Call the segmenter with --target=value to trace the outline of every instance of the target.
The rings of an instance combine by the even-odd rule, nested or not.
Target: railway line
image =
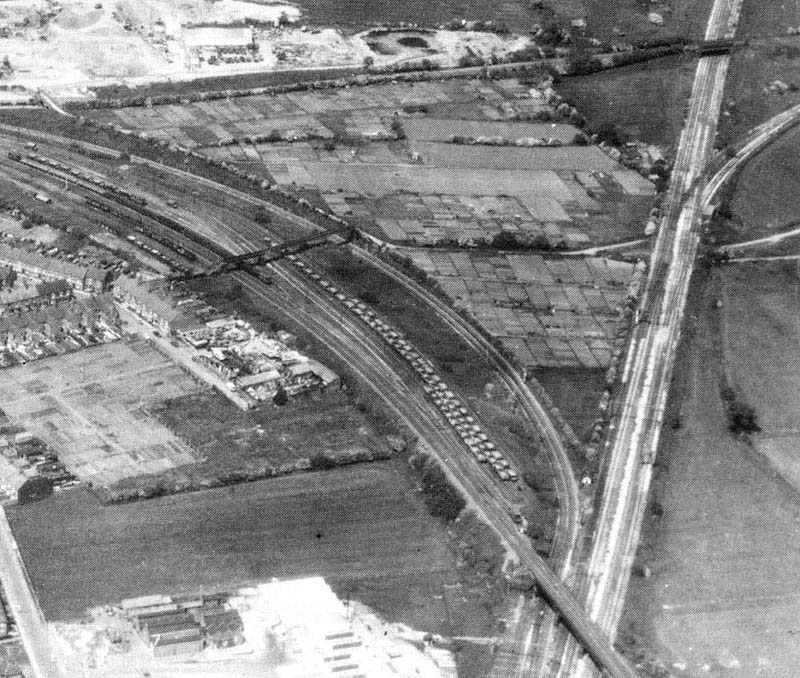
[[[282,262],[269,265],[270,274],[282,283],[277,288],[285,291],[284,310],[304,322],[321,337],[328,337],[327,345],[362,373],[373,370],[365,375],[380,398],[391,400],[391,406],[410,422],[418,421],[412,430],[418,430],[435,443],[428,448],[440,461],[476,511],[486,519],[517,558],[532,574],[543,597],[556,609],[562,622],[575,635],[598,666],[615,678],[634,678],[635,672],[612,648],[605,634],[586,617],[583,607],[561,580],[535,551],[529,539],[520,533],[507,509],[507,504],[496,481],[463,452],[463,443],[452,428],[445,426],[429,411],[433,406],[419,394],[410,398],[406,387],[391,366],[391,360],[380,354],[388,349],[374,345],[378,340],[351,325],[352,321],[340,312],[331,310],[329,299],[322,298]],[[224,224],[216,224],[215,241],[230,246],[231,254],[243,254],[256,246],[242,231],[226,232]],[[249,289],[259,289],[259,295],[266,301],[274,296],[256,280],[239,271],[235,276]],[[173,172],[190,182],[207,185],[218,190],[234,190],[170,167]],[[236,196],[268,209],[284,211],[269,203],[235,192]],[[310,222],[289,212],[290,219],[307,229]],[[313,313],[306,312],[302,305],[308,301],[313,307]],[[369,356],[375,356],[374,360],[365,360]]]
[[[602,480],[597,522],[580,591],[590,617],[613,641],[621,614],[638,542],[647,499],[688,289],[698,245],[704,174],[712,149],[722,98],[729,57],[725,50],[713,49],[699,59],[690,101],[689,114],[681,136],[666,202],[666,208],[650,259],[650,271],[643,293],[622,376],[623,394],[611,415],[615,430],[608,452],[608,462]],[[707,27],[706,40],[716,44],[728,43],[735,33],[741,0],[716,0]],[[573,643],[567,642],[561,655],[559,676],[583,676],[592,672],[592,667],[580,658]]]

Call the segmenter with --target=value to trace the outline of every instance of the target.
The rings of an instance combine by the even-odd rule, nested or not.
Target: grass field
[[[322,455],[333,458],[346,453],[362,460],[387,457],[390,451],[387,444],[371,426],[366,415],[358,411],[349,397],[339,389],[323,392],[308,392],[294,397],[285,405],[279,408],[269,403],[245,413],[216,391],[207,391],[156,403],[149,410],[159,423],[191,447],[198,460],[190,465],[125,479],[113,485],[112,490],[169,487],[176,484],[196,488],[222,477],[259,478],[274,474],[265,469],[293,470],[298,462]]]
[[[442,604],[430,599],[431,590],[455,583],[455,564],[444,527],[429,517],[401,462],[384,463],[279,479],[119,506],[102,507],[83,489],[62,493],[42,502],[9,509],[9,518],[46,616],[53,619],[78,618],[89,605],[112,604],[126,597],[151,593],[225,589],[273,577],[324,576],[339,590],[358,587],[365,591],[386,589],[388,599],[397,599],[406,612],[419,626],[437,625]],[[467,605],[461,613],[477,613]]]
[[[681,411],[683,424],[680,429],[664,428],[649,510],[637,562],[652,569],[653,577],[633,579],[618,643],[639,659],[657,654],[673,674],[684,677],[715,676],[764,676],[793,678],[800,663],[800,649],[794,637],[800,605],[796,584],[800,571],[800,549],[795,536],[800,514],[800,500],[795,492],[779,479],[747,443],[730,435],[720,394],[721,366],[712,313],[707,312],[717,296],[708,290],[698,290],[686,316],[689,320],[674,382],[681,387],[672,394],[670,408]],[[748,352],[741,360],[781,362],[786,356]],[[730,323],[749,324],[749,316],[734,316]],[[760,327],[768,335],[775,330],[769,324]]]
[[[613,123],[619,130],[632,139],[668,147],[677,144],[683,122],[683,111],[691,90],[695,61],[678,56],[673,56],[590,75],[564,78],[558,85],[558,91],[584,115],[594,129],[605,123]]]
[[[747,131],[777,114],[800,103],[800,91],[787,91],[782,93],[764,91],[772,81],[779,80],[789,85],[800,85],[800,43],[797,38],[785,37],[768,41],[756,42],[734,53],[729,69],[724,97],[725,106],[731,115],[721,117],[719,133],[724,143],[735,143],[742,140]],[[758,13],[769,14],[764,10],[759,8]]]
[[[800,128],[794,128],[782,136],[746,164],[736,181],[730,205],[733,217],[717,237],[722,242],[736,242],[772,235],[794,227],[788,225],[798,220],[799,194],[796,189],[797,177],[800,172],[800,159],[796,151],[800,138]]]
[[[744,2],[737,32],[737,38],[748,41],[748,46],[735,51],[730,65],[726,84],[725,101],[735,103],[730,108],[730,117],[722,118],[720,131],[725,141],[730,142],[740,139],[747,130],[786,109],[800,103],[800,93],[796,91],[777,93],[763,91],[776,78],[789,85],[793,84],[800,85],[800,38],[787,35],[787,28],[800,28],[800,4],[780,0],[768,0],[762,3]]]
[[[532,374],[544,387],[556,406],[581,440],[588,442],[593,422],[599,415],[598,404],[605,385],[605,370],[599,369],[573,368],[563,367],[551,368],[539,367]]]
[[[795,489],[800,490],[800,416],[795,405],[800,374],[800,328],[797,321],[797,305],[800,292],[800,274],[796,260],[770,263],[746,264],[724,267],[722,278],[723,309],[720,314],[723,324],[724,346],[729,378],[732,384],[757,411],[762,432],[753,437],[755,447]],[[747,322],[739,321],[746,316]]]

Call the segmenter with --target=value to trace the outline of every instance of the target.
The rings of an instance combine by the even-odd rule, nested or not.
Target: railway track
[[[614,651],[605,635],[586,615],[583,607],[561,580],[535,551],[529,539],[520,533],[508,512],[506,500],[497,494],[498,484],[466,455],[455,432],[435,419],[431,421],[425,407],[432,407],[423,397],[407,397],[407,389],[400,386],[402,381],[383,358],[373,364],[373,368],[383,370],[380,382],[372,381],[377,395],[382,398],[392,397],[392,406],[411,422],[417,417],[432,424],[425,432],[433,441],[440,440],[442,445],[431,445],[431,451],[439,460],[476,510],[495,530],[521,563],[531,572],[543,597],[557,610],[561,620],[579,640],[598,666],[615,678],[633,678],[636,674],[627,663]],[[376,346],[371,346],[360,329],[348,328],[346,338],[337,334],[345,324],[340,313],[332,313],[328,299],[320,302],[305,280],[300,280],[281,263],[270,265],[270,271],[283,281],[281,290],[288,284],[291,288],[284,310],[294,317],[303,317],[309,328],[315,328],[319,336],[329,336],[329,348],[340,354],[345,351],[347,362],[362,371],[366,368],[364,356],[375,354]],[[288,219],[307,229],[308,221],[269,203],[180,170],[164,167],[143,159],[132,159],[182,177],[188,181],[222,190],[248,203],[262,206],[271,211],[286,214]],[[252,249],[255,245],[243,238],[243,233],[221,232],[227,243],[233,243],[231,253],[240,254]],[[308,299],[314,300],[314,315],[304,313],[301,305]],[[248,287],[261,285],[249,277]],[[271,295],[262,289],[260,293],[266,301]],[[217,230],[227,230],[224,224],[217,224]],[[237,278],[242,280],[243,273],[236,273]],[[65,140],[58,139],[62,146]]]

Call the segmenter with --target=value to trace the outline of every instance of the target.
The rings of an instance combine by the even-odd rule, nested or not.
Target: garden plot
[[[427,273],[452,300],[455,306],[466,310],[493,336],[499,338],[510,347],[522,364],[547,367],[564,366],[595,368],[608,367],[621,306],[627,294],[627,286],[633,269],[632,265],[600,258],[565,260],[526,254],[487,255],[467,252],[449,251],[431,252],[423,250],[404,249],[403,253],[411,257],[416,265]]]
[[[194,462],[196,457],[190,448],[149,414],[148,408],[156,402],[201,390],[195,381],[144,341],[119,341],[0,371],[0,406],[11,420],[20,423],[51,446],[71,471],[82,480],[106,486],[126,477],[159,472]]]

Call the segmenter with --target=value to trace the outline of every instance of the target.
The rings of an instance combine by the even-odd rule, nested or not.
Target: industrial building
[[[296,338],[288,332],[279,332],[274,336],[257,330],[244,320],[221,316],[215,309],[193,297],[182,297],[161,280],[146,281],[136,278],[122,276],[115,282],[114,297],[122,306],[131,311],[164,335],[174,335],[194,350],[192,360],[213,374],[214,378],[222,377],[226,385],[221,389],[227,396],[235,392],[237,396],[230,396],[238,406],[249,407],[260,401],[272,398],[282,386],[288,395],[294,395],[310,389],[334,386],[340,381],[338,375],[322,364],[302,354],[282,341],[280,337],[294,345]],[[214,379],[206,377],[215,387]]]
[[[244,641],[242,621],[237,611],[228,605],[226,593],[206,596],[149,596],[123,601],[121,607],[142,639],[150,649],[154,657],[187,657],[195,654],[207,647],[222,648],[238,645]]]

